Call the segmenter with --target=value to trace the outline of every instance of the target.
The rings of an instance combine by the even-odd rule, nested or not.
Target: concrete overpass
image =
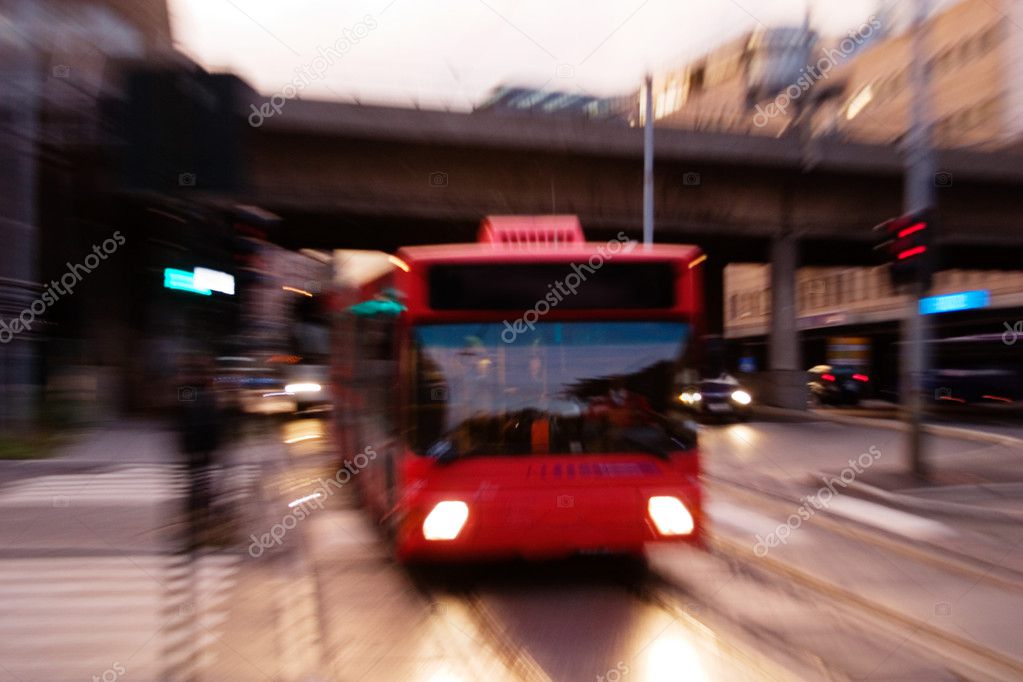
[[[274,239],[287,245],[392,249],[402,244],[471,240],[481,217],[493,213],[573,213],[579,215],[589,237],[597,240],[621,230],[638,237],[641,231],[642,169],[642,131],[615,124],[563,118],[410,110],[310,101],[289,101],[273,117],[254,117],[246,141],[252,201],[286,218]],[[656,133],[655,210],[657,241],[700,243],[707,251],[708,306],[710,330],[721,330],[722,269],[728,261],[768,261],[773,264],[771,358],[777,404],[800,404],[804,381],[795,326],[795,270],[800,261],[812,264],[861,264],[873,261],[871,226],[901,212],[903,160],[897,149],[822,139],[772,138],[660,129]],[[1023,187],[1023,166],[1018,155],[957,150],[939,154],[938,194],[944,266],[1019,268],[1023,251],[1023,204],[1017,200]]]
[[[642,171],[642,131],[615,124],[571,119],[411,110],[296,100],[249,132],[246,143],[253,201],[292,218],[281,237],[289,242],[333,246],[384,245],[437,240],[437,232],[415,230],[417,224],[448,225],[439,237],[469,238],[480,217],[489,213],[577,213],[588,231],[640,230]],[[793,138],[772,138],[658,129],[656,136],[656,214],[658,238],[669,241],[722,240],[735,245],[737,236],[764,243],[779,232],[792,232],[807,241],[869,243],[871,226],[901,211],[902,159],[897,149],[816,139],[803,144]],[[944,242],[959,247],[1023,247],[1023,205],[1016,199],[1023,184],[1023,166],[1018,155],[949,150],[941,154],[939,164],[951,182],[938,187]],[[864,252],[854,249],[844,257],[861,257]],[[362,232],[360,225],[386,227]]]

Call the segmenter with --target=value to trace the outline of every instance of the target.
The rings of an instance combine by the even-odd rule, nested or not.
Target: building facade
[[[633,94],[616,97],[600,97],[584,94],[515,86],[501,86],[494,89],[482,103],[474,108],[474,112],[519,115],[538,115],[613,121],[635,124],[639,113],[637,96]]]
[[[1007,0],[962,0],[933,13],[924,24],[923,50],[930,76],[929,116],[935,146],[996,148],[1015,145],[1023,132],[1023,83],[1022,79],[1023,33],[1017,28],[1023,20],[1023,3]],[[830,133],[858,141],[883,144],[899,142],[908,130],[912,89],[909,79],[912,56],[910,33],[902,32],[878,41],[832,72],[831,79],[841,85],[842,93],[835,106],[815,111],[813,127],[817,133]]]
[[[904,316],[909,299],[894,290],[890,283],[887,266],[871,267],[803,267],[798,270],[796,279],[797,324],[800,330],[813,330],[887,322],[896,322]],[[764,336],[769,332],[771,311],[770,264],[737,263],[724,266],[724,336],[730,339]],[[990,293],[990,309],[1023,307],[1023,271],[946,270],[935,274],[932,295],[950,294],[967,290],[984,290]]]
[[[742,133],[775,135],[784,130],[798,113],[798,104],[764,121],[755,118],[757,103],[768,103],[789,85],[798,82],[818,40],[817,34],[807,25],[763,29],[745,33],[724,43],[696,60],[655,73],[653,79],[654,116],[657,125],[693,129]]]

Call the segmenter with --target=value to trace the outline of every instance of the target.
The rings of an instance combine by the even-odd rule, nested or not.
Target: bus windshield
[[[691,447],[695,437],[681,422],[667,417],[675,374],[683,364],[690,334],[689,325],[681,322],[541,322],[508,340],[507,326],[500,323],[443,324],[423,325],[413,329],[415,370],[412,400],[412,442],[418,453],[444,460],[473,455],[527,455],[626,452],[645,452],[662,456]]]

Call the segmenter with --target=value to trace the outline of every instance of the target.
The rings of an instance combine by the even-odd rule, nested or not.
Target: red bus
[[[620,235],[605,243],[586,243],[574,216],[494,217],[482,222],[479,243],[409,247],[386,259],[387,271],[348,293],[337,322],[333,349],[338,441],[344,453],[363,453],[361,469],[348,464],[366,507],[388,531],[399,561],[505,558],[549,558],[581,553],[642,554],[645,544],[654,541],[700,542],[701,522],[700,466],[695,431],[676,409],[677,374],[693,364],[693,346],[701,325],[700,251],[694,246],[658,245],[647,248]]]

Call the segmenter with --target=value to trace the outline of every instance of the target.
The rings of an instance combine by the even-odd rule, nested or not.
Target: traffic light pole
[[[910,472],[919,477],[926,477],[927,470],[924,447],[923,418],[923,398],[924,382],[927,366],[925,317],[919,314],[919,300],[925,293],[923,283],[912,284],[903,326],[906,353],[902,360],[904,366],[903,395],[902,404],[904,416],[908,429],[907,448]]]
[[[931,141],[929,95],[929,69],[923,48],[925,23],[929,4],[928,0],[916,0],[911,38],[911,54],[909,64],[912,85],[911,120],[907,138],[904,195],[904,214],[931,210],[935,203],[934,189],[935,165]],[[931,273],[929,267],[923,267],[917,281],[910,285],[910,294],[903,326],[905,354],[903,358],[902,405],[904,418],[908,428],[908,454],[910,470],[915,475],[923,477],[927,472],[922,424],[923,393],[928,367],[925,339],[927,332],[925,318],[920,314],[919,301],[927,292]],[[933,263],[934,227],[930,225],[932,253],[926,254],[925,263]]]

